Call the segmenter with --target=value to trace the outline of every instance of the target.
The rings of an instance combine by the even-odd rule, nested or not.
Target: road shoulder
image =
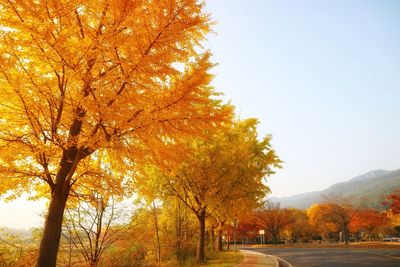
[[[240,252],[244,255],[244,259],[242,263],[238,265],[234,266],[237,267],[279,267],[279,258],[271,255],[268,255],[261,253],[249,250],[240,250]]]

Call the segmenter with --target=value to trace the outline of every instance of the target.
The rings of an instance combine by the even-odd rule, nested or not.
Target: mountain
[[[395,189],[400,187],[400,170],[391,171],[379,170],[375,170],[353,178],[345,182],[338,183],[331,186],[324,190],[299,194],[288,197],[276,198],[271,198],[270,200],[275,203],[280,203],[280,207],[289,207],[301,209],[306,209],[315,203],[320,203],[328,196],[338,196],[349,197],[354,205],[361,205],[364,207],[369,207],[381,210],[383,209],[382,202],[388,194],[389,194]]]

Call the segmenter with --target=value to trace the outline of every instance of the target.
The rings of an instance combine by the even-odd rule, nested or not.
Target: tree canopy
[[[210,28],[209,16],[203,12],[203,3],[193,0],[130,1],[126,0],[81,1],[77,0],[65,1],[47,0],[43,1],[1,0],[0,5],[0,112],[2,116],[0,120],[0,194],[10,193],[11,198],[34,190],[40,195],[47,195],[51,199],[38,262],[38,266],[53,266],[56,258],[64,209],[72,186],[78,179],[83,179],[82,162],[96,156],[95,152],[101,150],[111,156],[118,156],[119,167],[150,160],[150,155],[169,146],[177,146],[180,136],[197,135],[199,129],[212,127],[230,116],[231,107],[221,105],[210,83],[212,76],[209,71],[213,65],[210,61],[210,52],[201,49],[201,43]],[[104,176],[119,182],[122,176]]]
[[[186,142],[184,158],[180,154],[175,152],[175,161],[166,161],[161,158],[162,163],[147,168],[143,176],[139,175],[137,179],[144,179],[137,182],[142,193],[154,192],[158,190],[162,194],[175,196],[185,203],[198,219],[200,224],[199,240],[203,242],[198,246],[198,260],[204,261],[204,228],[205,218],[211,215],[218,218],[231,219],[245,210],[250,210],[260,204],[265,196],[269,192],[269,188],[263,183],[265,177],[273,173],[272,167],[279,167],[280,161],[275,152],[270,145],[270,135],[259,141],[257,135],[257,119],[248,119],[241,121],[227,123],[218,129],[206,130],[202,138],[188,138]]]

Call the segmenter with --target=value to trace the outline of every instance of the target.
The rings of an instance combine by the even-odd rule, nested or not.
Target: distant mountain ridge
[[[333,185],[324,190],[310,192],[294,195],[289,197],[275,198],[270,199],[272,202],[279,203],[281,207],[289,207],[301,209],[306,209],[315,203],[319,203],[324,201],[324,196],[336,195],[337,196],[350,197],[354,205],[360,205],[362,202],[362,206],[374,208],[379,210],[383,210],[382,202],[388,194],[389,194],[395,189],[400,187],[400,169],[394,171],[378,170],[374,170],[362,175],[357,176],[345,182],[341,182]]]

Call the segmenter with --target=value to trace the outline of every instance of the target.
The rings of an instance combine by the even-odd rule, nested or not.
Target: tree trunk
[[[175,252],[176,256],[180,261],[181,257],[181,252],[182,234],[182,225],[181,206],[179,201],[177,202],[176,213],[175,227],[176,233]]]
[[[215,244],[216,250],[217,251],[222,251],[223,247],[222,240],[222,224],[219,224],[218,228],[217,229],[216,246]]]
[[[348,225],[346,224],[344,224],[343,231],[344,229],[344,234],[345,244],[348,245],[349,238],[348,234],[349,236],[348,229]]]
[[[215,227],[213,226],[211,226],[210,232],[211,238],[210,238],[211,240],[210,241],[213,252],[216,252],[215,241]]]
[[[158,219],[157,208],[155,203],[153,200],[153,205],[154,221],[156,233],[157,247],[157,262],[160,263],[161,261],[161,250],[160,239],[159,232]]]
[[[273,233],[275,234],[272,234],[272,240],[274,245],[277,245],[277,234]]]
[[[56,266],[57,254],[60,240],[63,217],[64,211],[66,204],[69,192],[69,188],[67,189],[62,186],[58,186],[52,193],[49,207],[44,228],[42,240],[41,240],[37,264],[38,267],[52,267]]]
[[[199,233],[198,240],[196,257],[198,262],[205,262],[205,209],[202,209],[197,216],[199,224]]]
[[[230,250],[230,236],[229,229],[229,225],[227,225],[227,250]]]
[[[70,188],[70,180],[75,172],[79,162],[94,151],[87,149],[82,155],[77,146],[78,137],[82,128],[83,119],[86,113],[86,112],[82,107],[78,106],[75,111],[75,117],[70,127],[67,144],[69,148],[63,151],[62,157],[60,161],[59,169],[57,173],[55,183],[49,181],[51,189],[51,198],[44,228],[43,235],[40,245],[37,261],[37,267],[55,267],[56,263],[61,234],[62,223],[64,211],[69,194]],[[85,94],[86,97],[89,93]]]

